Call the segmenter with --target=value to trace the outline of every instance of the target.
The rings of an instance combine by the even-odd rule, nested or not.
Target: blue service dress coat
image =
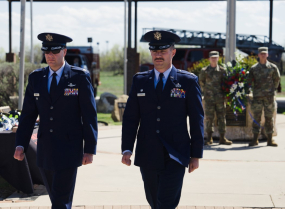
[[[164,169],[164,146],[169,153],[180,161],[187,168],[191,158],[202,158],[204,138],[203,136],[204,132],[203,123],[204,113],[202,104],[200,87],[198,83],[198,78],[194,74],[172,67],[171,71],[164,87],[160,101],[158,101],[155,91],[154,82],[155,75],[154,70],[138,73],[133,78],[133,82],[123,117],[122,140],[122,151],[128,150],[133,151],[135,141],[137,136],[137,141],[135,153],[135,165],[151,169]],[[190,136],[187,128],[187,116],[189,116],[190,124]]]
[[[90,76],[88,71],[78,67],[71,66],[66,62],[61,78],[57,86],[55,99],[52,102],[48,90],[48,83],[49,67],[36,70],[29,75],[29,81],[26,89],[23,107],[16,136],[16,146],[20,145],[24,147],[24,151],[27,151],[29,143],[36,119],[39,114],[40,120],[40,124],[38,132],[37,151],[37,165],[41,168],[49,170],[55,170],[64,169],[81,166],[82,164],[83,153],[96,154],[97,134],[97,120],[96,105],[94,97],[94,91],[91,82]]]

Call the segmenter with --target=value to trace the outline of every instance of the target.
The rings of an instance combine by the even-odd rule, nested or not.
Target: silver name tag
[[[145,96],[145,93],[137,93],[137,96],[141,97],[139,96]]]
[[[40,94],[38,93],[34,93],[34,96],[40,96]]]

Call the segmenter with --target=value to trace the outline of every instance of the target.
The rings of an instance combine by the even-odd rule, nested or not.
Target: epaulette
[[[71,66],[72,71],[73,70],[76,70],[84,72],[85,74],[89,74],[89,71],[83,68],[82,68],[75,66]]]
[[[135,76],[138,75],[148,75],[149,73],[149,71],[145,71],[141,72],[137,72],[135,75]]]
[[[192,76],[196,76],[196,75],[188,71],[179,69],[178,70],[177,69],[178,73],[187,74]]]
[[[254,66],[253,64],[251,68],[257,67],[256,66],[260,63],[255,63]]]
[[[268,63],[273,67],[278,68],[277,65],[271,62]]]
[[[46,68],[41,68],[37,69],[31,72],[30,74],[32,74],[37,72],[41,72]]]

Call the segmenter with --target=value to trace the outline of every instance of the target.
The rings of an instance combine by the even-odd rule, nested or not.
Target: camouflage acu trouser
[[[264,107],[265,125],[264,123],[265,132],[268,134],[272,134],[273,132],[273,115],[276,108],[275,99],[274,101],[274,96],[268,96],[270,97],[265,97],[253,98],[252,104],[251,105],[251,109],[253,113],[254,118],[257,123],[253,122],[252,128],[253,133],[259,133],[260,131],[260,126],[262,111]]]
[[[216,111],[216,115],[218,124],[218,130],[221,135],[222,132],[222,134],[226,132],[226,117],[225,119],[226,113],[226,105],[225,101],[212,101],[205,100],[205,107],[206,123],[205,130],[207,133],[212,132],[214,131],[213,127],[213,123],[215,114]]]

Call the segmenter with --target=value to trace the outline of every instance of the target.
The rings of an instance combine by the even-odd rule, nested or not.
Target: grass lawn
[[[118,97],[122,95],[123,93],[123,89],[124,85],[123,80],[124,79],[123,75],[119,75],[115,76],[114,77],[113,72],[100,72],[100,78],[101,84],[98,88],[98,91],[97,96],[100,96],[102,93],[107,92],[111,93],[117,96]],[[108,125],[120,125],[123,123],[121,122],[114,122],[111,117],[111,114],[102,113],[98,113],[97,116],[98,121],[102,121],[108,123]]]
[[[17,190],[13,187],[6,181],[0,176],[0,198],[4,198],[3,199],[7,197],[12,194],[12,193],[16,191]]]
[[[123,93],[124,84],[123,81],[123,75],[114,76],[113,73],[114,72],[100,72],[100,78],[101,84],[98,88],[98,92],[97,94],[99,97],[102,93],[107,92],[111,93],[117,96],[117,97],[122,95]]]
[[[111,114],[105,113],[97,113],[97,119],[98,121],[102,121],[108,123],[108,125],[120,125],[123,123],[121,122],[114,122],[112,118],[111,119]]]

